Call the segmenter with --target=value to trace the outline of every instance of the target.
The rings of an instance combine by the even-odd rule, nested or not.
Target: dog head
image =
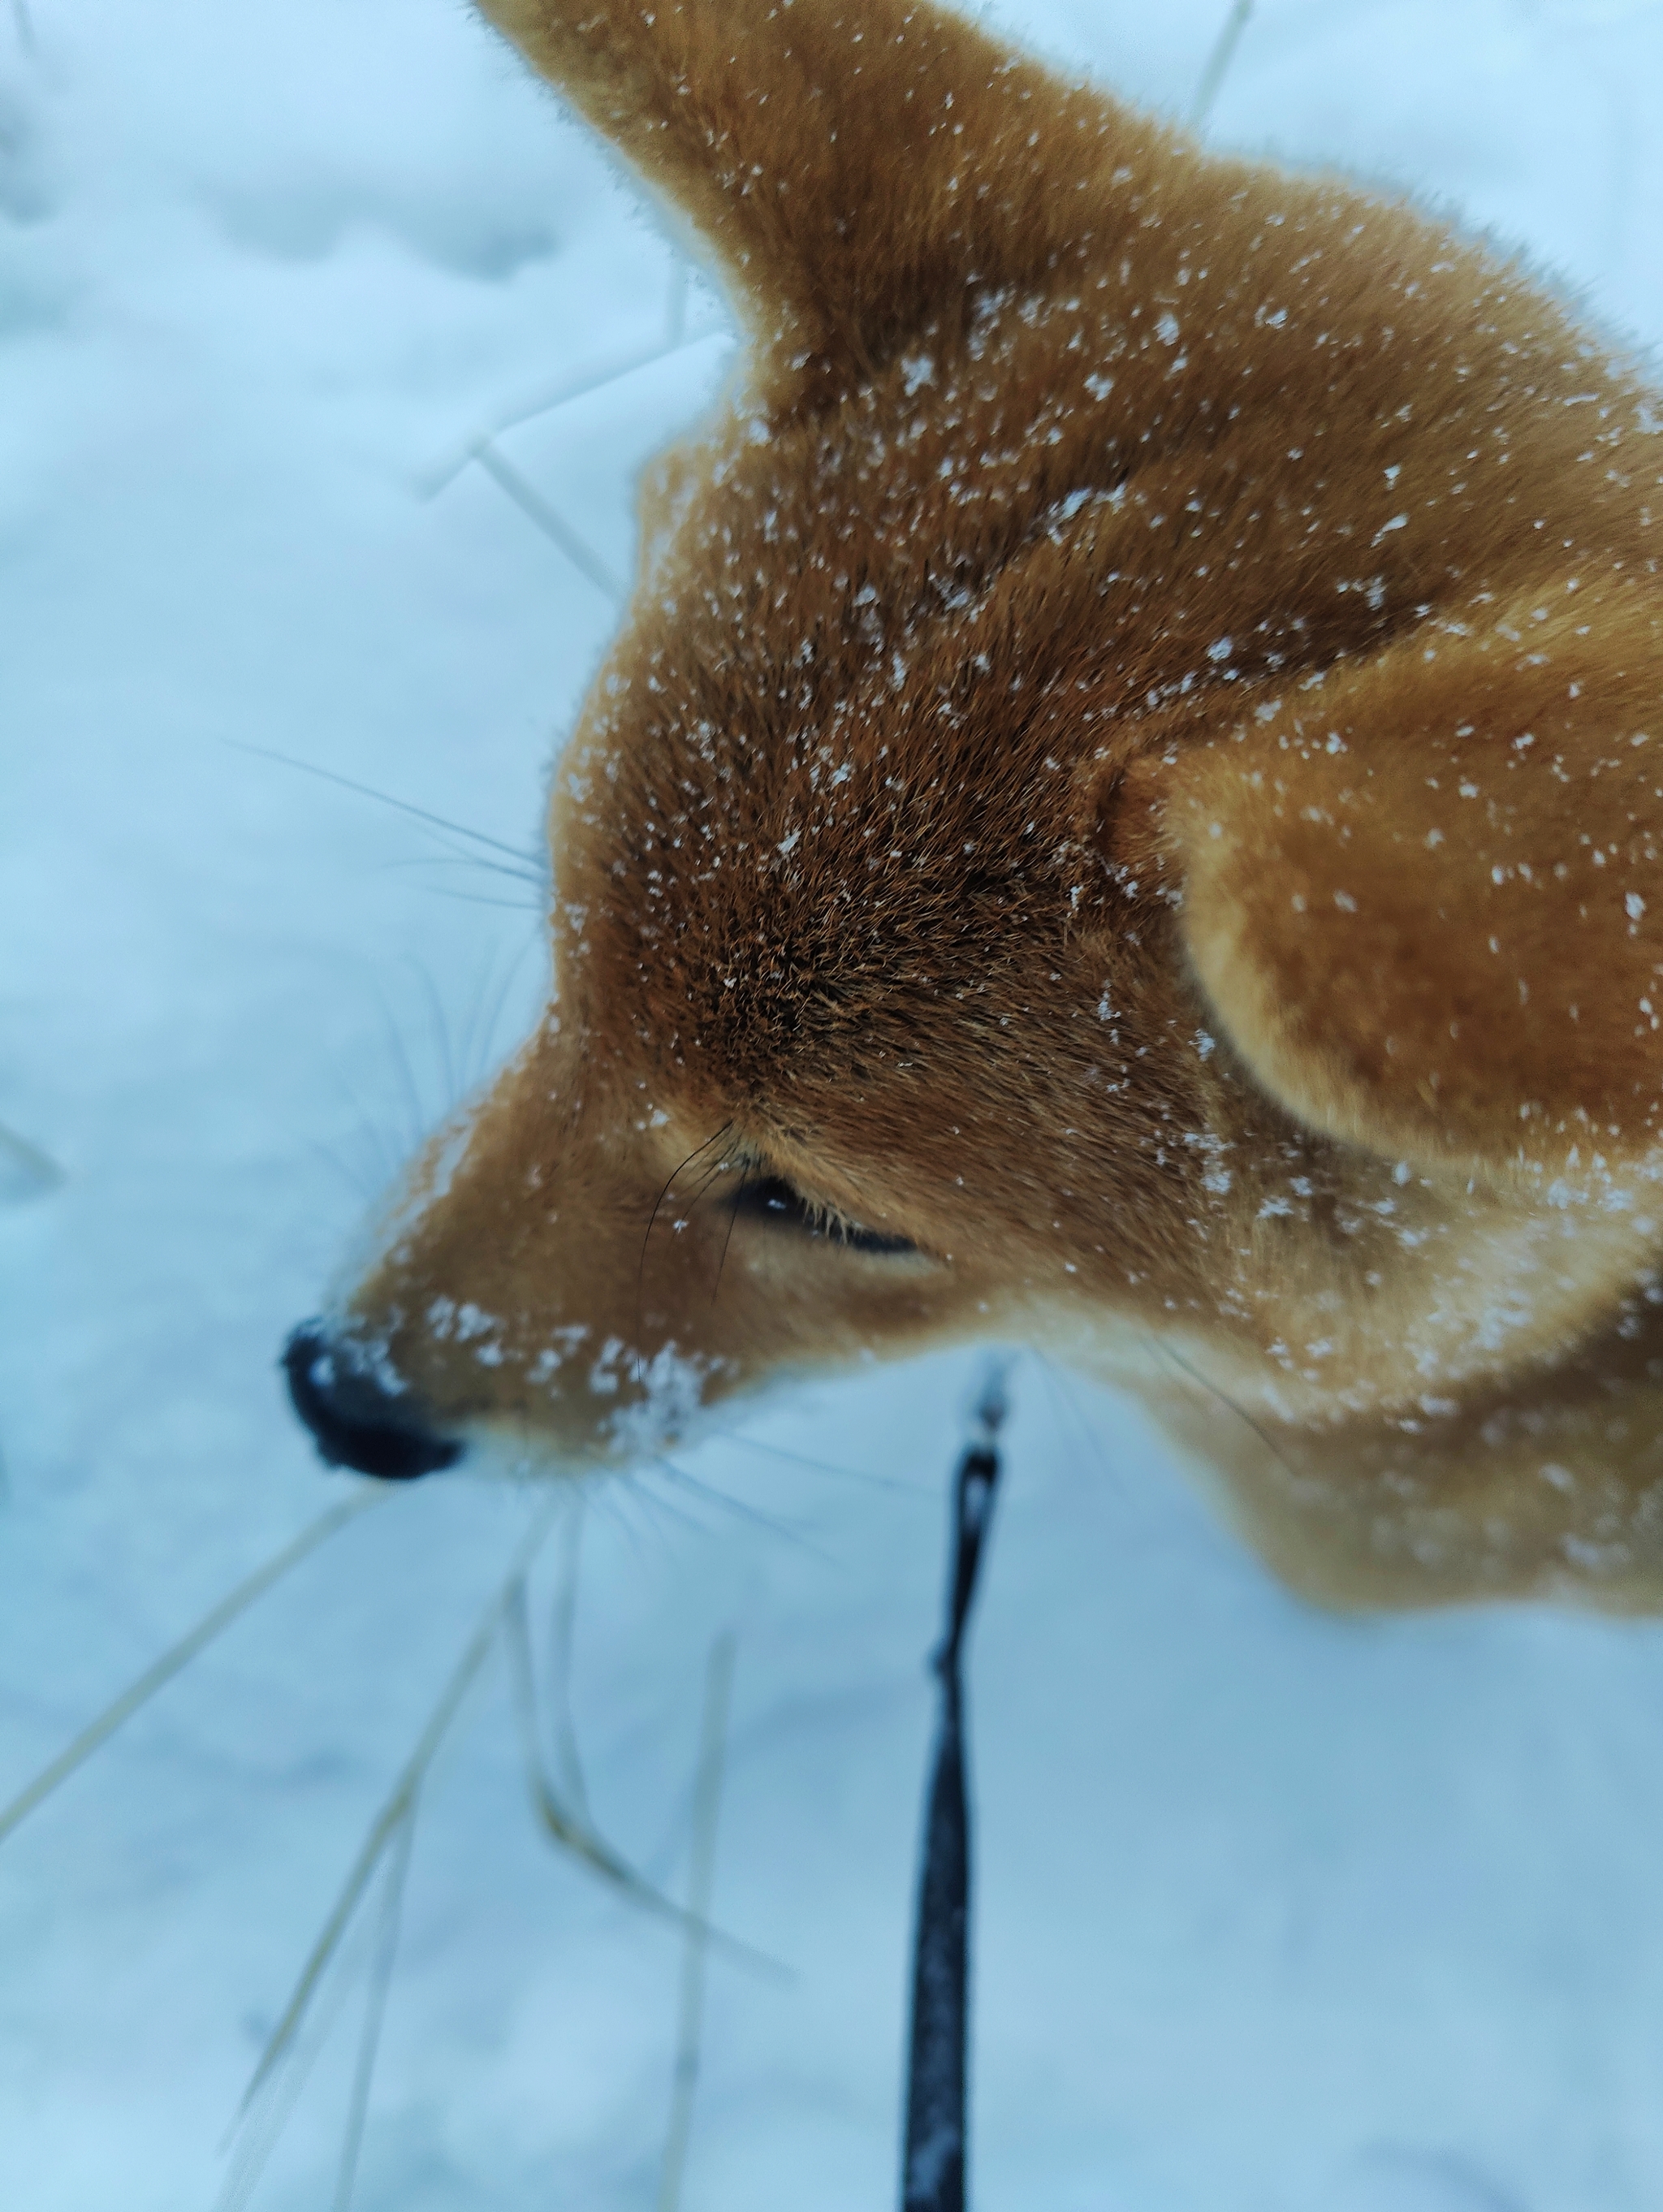
[[[1657,799],[1644,721],[1660,668],[1644,506],[1623,470],[1648,434],[1644,396],[1517,276],[1405,211],[1322,181],[1223,161],[928,9],[808,0],[774,11],[492,0],[488,11],[701,236],[748,329],[746,372],[709,422],[650,473],[633,606],[555,775],[551,823],[554,996],[544,1021],[493,1088],[428,1149],[332,1313],[290,1346],[294,1394],[329,1456],[413,1473],[490,1431],[556,1465],[629,1462],[768,1378],[976,1335],[1029,1340],[1114,1373],[1163,1345],[1270,1420],[1332,1426],[1507,1380],[1579,1338],[1655,1242],[1644,1200],[1660,1103],[1651,984],[1663,907],[1648,892]],[[1555,1182],[1578,1212],[1574,1255],[1546,1206]]]

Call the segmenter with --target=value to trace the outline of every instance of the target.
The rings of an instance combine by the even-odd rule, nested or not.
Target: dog
[[[1663,1602],[1663,397],[1518,267],[1352,183],[1206,155],[1189,138],[913,0],[488,0],[484,13],[621,155],[715,269],[744,327],[743,370],[703,424],[647,472],[631,605],[554,775],[551,1000],[533,1036],[420,1158],[327,1310],[286,1349],[290,1390],[325,1460],[390,1478],[419,1475],[490,1439],[552,1472],[629,1465],[768,1382],[969,1339],[1025,1343],[1138,1395],[1271,1568],[1321,1604],[1393,1607],[1526,1595],[1643,1613]]]

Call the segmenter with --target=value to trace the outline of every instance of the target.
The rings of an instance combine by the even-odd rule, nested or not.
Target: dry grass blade
[[[240,2109],[246,2114],[288,2052],[320,1981],[382,1856],[412,1808],[421,1785],[466,1693],[487,1659],[531,1563],[547,1537],[561,1500],[557,1494],[546,1502],[516,1547],[509,1572],[492,1597],[435,1704],[410,1757],[373,1821],[251,2079]]]
[[[395,1839],[384,1882],[381,1911],[337,2178],[333,2212],[350,2212],[387,1998],[397,1954],[404,1893],[419,1807],[419,1795],[413,1799]]]
[[[351,1978],[343,1973],[326,1996],[309,2014],[305,2039],[293,2052],[289,2063],[273,2078],[259,2106],[234,2124],[229,2138],[234,2142],[234,2154],[214,2212],[245,2212],[352,1989]]]
[[[715,1846],[736,1643],[731,1632],[719,1637],[712,1647],[707,1666],[698,1778],[695,1791],[685,1944],[681,1984],[677,2060],[671,2112],[659,2192],[658,2212],[677,2212],[689,2143],[701,2055],[705,1965],[714,1875]]]
[[[594,1832],[588,1820],[567,1805],[545,1771],[538,1728],[536,1689],[523,1577],[505,1608],[505,1636],[510,1660],[528,1787],[534,1811],[548,1838],[635,1901],[659,1912],[679,1917],[679,1909],[638,1875],[625,1859]]]
[[[505,1636],[513,1674],[528,1790],[535,1815],[549,1840],[581,1862],[635,1904],[692,1933],[696,1932],[687,1907],[679,1906],[658,1890],[595,1831],[586,1814],[580,1816],[564,1800],[545,1771],[539,1731],[535,1678],[523,1589],[505,1607]],[[772,1978],[788,1979],[791,1972],[783,1964],[726,1933],[700,1922],[695,1929],[701,1942]]]
[[[417,493],[423,500],[436,497],[467,468],[494,440],[524,423],[540,417],[613,384],[683,349],[686,343],[683,312],[682,328],[678,328],[673,309],[674,289],[665,341],[630,350],[602,368],[580,371],[545,392],[533,402],[510,410],[418,479]]]
[[[598,590],[621,606],[626,596],[625,586],[521,473],[499,454],[488,442],[478,448],[474,458],[499,486]]]
[[[1206,63],[1193,104],[1190,119],[1192,126],[1199,129],[1207,117],[1227,75],[1252,12],[1253,0],[1233,0],[1229,12]]]
[[[40,1194],[63,1182],[64,1171],[46,1153],[6,1126],[0,1123],[0,1200],[16,1200]]]
[[[0,1809],[1,1843],[144,1705],[276,1583],[314,1550],[363,1511],[383,1502],[388,1492],[368,1489],[323,1515],[220,1601],[82,1730],[22,1791]]]

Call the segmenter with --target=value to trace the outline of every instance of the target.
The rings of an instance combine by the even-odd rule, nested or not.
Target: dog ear
[[[1562,1165],[1570,1152],[1633,1161],[1663,1135],[1663,913],[1656,868],[1663,842],[1663,670],[1658,637],[1638,606],[1577,606],[1586,633],[1530,605],[1506,611],[1482,640],[1425,630],[1359,665],[1339,665],[1278,699],[1261,692],[1251,720],[1138,758],[1098,816],[1109,846],[1159,859],[1188,960],[1218,1027],[1257,1081],[1305,1125],[1391,1158]]]
[[[1132,177],[1163,133],[1059,81],[956,17],[910,0],[480,0],[483,12],[701,234],[762,344],[799,388],[839,387],[893,356],[910,332],[974,280],[989,287],[1019,280],[1078,244],[1078,189],[1118,164]]]

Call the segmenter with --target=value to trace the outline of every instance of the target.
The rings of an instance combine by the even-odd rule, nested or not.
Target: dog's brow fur
[[[1023,1338],[1141,1390],[1260,1550],[1290,1581],[1331,1601],[1413,1604],[1496,1592],[1566,1592],[1607,1607],[1653,1607],[1663,1594],[1662,892],[1655,889],[1663,677],[1654,541],[1663,400],[1520,271],[1419,215],[1338,180],[1221,159],[937,9],[885,0],[487,2],[486,12],[624,157],[714,261],[749,333],[745,373],[704,426],[648,472],[633,603],[555,779],[555,1004],[535,1039],[414,1178],[383,1249],[337,1316],[447,1430],[535,1434],[556,1465],[622,1460],[769,1376],[974,1335]],[[717,1129],[733,1163],[791,1183],[804,1211],[781,1228],[713,1205],[654,1235],[665,1199]],[[860,1225],[865,1245],[808,1233],[816,1218]]]

